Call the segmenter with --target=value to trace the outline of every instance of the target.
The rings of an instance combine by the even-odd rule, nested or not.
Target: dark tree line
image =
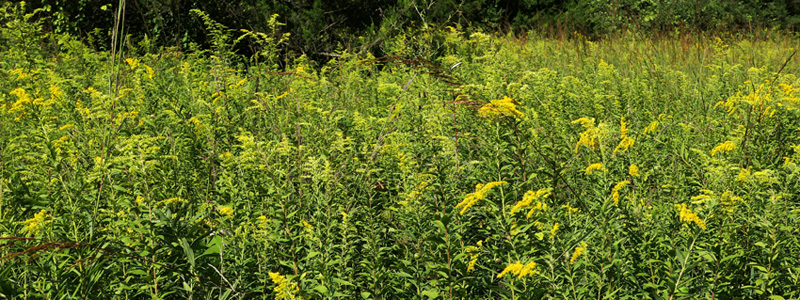
[[[466,30],[506,31],[511,30],[518,32],[529,30],[575,32],[593,38],[628,29],[658,31],[688,30],[699,31],[719,30],[738,31],[760,27],[775,28],[796,31],[800,22],[800,0],[589,0],[371,0],[251,0],[229,1],[201,0],[35,0],[28,2],[30,9],[43,8],[51,30],[90,38],[99,47],[106,45],[120,9],[124,4],[124,30],[135,40],[147,36],[159,46],[176,46],[183,47],[192,42],[203,45],[208,43],[203,22],[189,12],[193,9],[203,10],[213,19],[233,29],[245,29],[264,32],[268,31],[268,20],[272,14],[280,14],[279,21],[286,24],[282,29],[292,34],[287,48],[288,54],[307,54],[313,57],[333,51],[338,47],[352,47],[359,43],[375,42],[381,35],[393,34],[410,26],[433,24],[437,26],[460,26]],[[245,45],[241,51],[248,51]]]

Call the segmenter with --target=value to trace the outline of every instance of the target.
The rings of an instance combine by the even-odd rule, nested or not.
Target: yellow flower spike
[[[730,152],[734,150],[735,150],[736,146],[734,142],[730,141],[726,141],[726,142],[720,144],[714,148],[711,152],[711,156],[713,156],[717,153],[722,151],[723,152]]]
[[[50,92],[51,98],[59,98],[63,97],[64,93],[63,92],[59,87],[54,85],[50,85]]]
[[[619,191],[625,186],[630,184],[630,181],[626,180],[620,182],[613,187],[612,192],[612,196],[614,203],[615,206],[618,206],[620,196]]]
[[[560,223],[556,222],[551,229],[550,232],[551,235],[550,238],[553,239],[555,238],[556,234],[560,227]]]
[[[129,64],[131,70],[132,70],[138,67],[140,60],[138,59],[128,58],[124,61]]]
[[[705,230],[706,228],[705,222],[701,219],[686,206],[686,204],[676,204],[675,206],[679,211],[680,220],[689,223],[695,223],[699,227]]]
[[[499,274],[498,274],[497,278],[501,278],[507,274],[510,273],[518,276],[520,279],[526,276],[535,274],[537,264],[533,261],[523,265],[519,259],[517,262],[510,264]]]
[[[598,149],[599,145],[600,136],[604,133],[601,129],[595,126],[595,120],[585,117],[584,117],[575,120],[570,123],[573,124],[579,124],[585,128],[584,132],[580,133],[580,137],[575,147],[575,152],[577,153],[581,145],[591,149]]]
[[[479,241],[477,247],[473,246],[467,246],[465,249],[465,253],[470,257],[470,261],[468,262],[467,273],[468,273],[474,270],[474,266],[479,256],[479,249],[482,245],[483,244]]]
[[[747,167],[749,168],[740,168],[740,171],[735,180],[737,182],[744,182],[748,181],[748,180],[751,175],[751,167]]]
[[[506,184],[506,181],[497,181],[495,182],[490,182],[485,185],[481,184],[476,184],[476,191],[473,193],[469,193],[460,203],[456,205],[456,209],[461,208],[460,214],[463,215],[468,209],[474,205],[480,200],[484,199],[487,193],[493,188],[497,186]]]
[[[597,170],[598,171],[606,172],[608,170],[603,167],[602,163],[596,163],[589,165],[585,170],[585,175],[589,175],[593,173],[593,171]]]
[[[525,114],[515,108],[520,103],[507,96],[502,99],[496,100],[492,100],[488,103],[481,107],[478,112],[482,117],[491,118],[496,118],[505,116],[514,117],[518,120],[525,117]]]
[[[620,126],[621,140],[617,147],[613,150],[612,156],[618,152],[624,152],[634,144],[635,140],[627,135],[627,133],[629,130],[625,121],[625,117],[621,117]]]
[[[148,74],[148,78],[152,80],[154,77],[154,73],[153,69],[149,66],[145,64],[142,65],[146,68]]]
[[[656,131],[659,124],[659,122],[657,121],[653,121],[649,126],[644,129],[643,134],[647,134],[649,132],[654,132]]]
[[[580,124],[586,129],[594,128],[595,127],[595,123],[594,119],[591,119],[586,117],[582,117],[571,122],[571,124]]]
[[[637,166],[633,164],[629,166],[629,174],[633,177],[639,177],[640,175],[638,166]]]
[[[522,209],[526,209],[530,208],[532,209],[529,215],[534,211],[539,210],[546,210],[547,205],[538,200],[546,198],[550,195],[550,191],[547,189],[541,189],[535,192],[531,191],[526,192],[523,197],[523,199],[513,206],[509,214],[513,214]],[[533,203],[537,200],[536,204]]]
[[[570,264],[574,264],[575,261],[585,252],[587,245],[586,243],[582,241],[580,244],[580,246],[576,247],[572,255],[570,260]]]
[[[618,145],[614,150],[612,154],[613,155],[617,153],[618,152],[624,152],[628,150],[635,142],[635,139],[632,138],[628,136],[624,136]]]
[[[170,198],[163,200],[162,200],[156,203],[158,205],[162,205],[181,204],[186,204],[189,202],[185,199],[177,197],[172,197],[174,198]]]
[[[571,206],[568,202],[567,204],[560,206],[565,209],[567,214],[569,215],[574,213],[578,213],[580,210],[577,208],[571,207]]]
[[[33,218],[20,222],[25,225],[22,230],[24,232],[35,236],[36,235],[42,232],[42,230],[51,222],[50,215],[44,209],[39,212],[35,214]]]
[[[234,211],[231,207],[227,206],[224,206],[219,208],[219,213],[224,216],[231,216],[234,212]]]
[[[283,276],[276,272],[269,272],[269,275],[275,285],[276,285],[274,289],[275,295],[275,299],[300,300],[302,298],[296,294],[299,293],[299,288],[296,283],[294,283],[287,279]]]

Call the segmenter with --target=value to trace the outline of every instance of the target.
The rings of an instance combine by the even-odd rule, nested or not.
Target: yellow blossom
[[[580,246],[576,247],[572,255],[570,260],[570,264],[572,264],[585,252],[587,245],[586,243],[582,241],[580,244]]]
[[[145,64],[142,65],[146,68],[146,69],[148,73],[148,77],[149,79],[153,79],[154,75],[154,73],[153,69],[149,66]]]
[[[505,116],[509,116],[514,117],[518,119],[522,118],[526,115],[518,110],[515,106],[520,104],[513,99],[507,96],[502,99],[496,100],[492,100],[479,109],[478,112],[481,116],[491,118],[501,117]]]
[[[481,246],[481,242],[479,240],[478,247],[472,246],[467,246],[465,250],[465,253],[470,257],[470,261],[468,263],[467,273],[468,273],[474,270],[474,266],[479,256],[479,247]]]
[[[592,172],[596,170],[602,171],[604,172],[608,170],[603,167],[602,163],[596,163],[589,165],[585,170],[585,175],[589,175],[593,173]]]
[[[219,208],[219,213],[224,216],[231,216],[234,212],[234,211],[231,207],[227,206],[224,206]]]
[[[556,234],[559,229],[560,225],[557,221],[553,226],[550,231],[551,236],[549,237],[553,240]]]
[[[294,283],[287,279],[283,276],[276,272],[269,272],[269,275],[275,285],[276,285],[274,289],[275,295],[275,299],[299,300],[301,297],[297,295],[299,292],[299,288],[296,283]]]
[[[640,175],[638,166],[632,164],[629,168],[629,174],[634,177],[639,177]]]
[[[267,217],[262,215],[257,218],[258,226],[263,229],[265,229],[268,224],[268,221]]]
[[[612,156],[618,152],[622,152],[626,151],[629,147],[633,145],[635,140],[626,134],[629,130],[625,121],[625,117],[621,117],[620,126],[621,140],[617,147],[613,150]]]
[[[139,65],[140,61],[139,59],[128,58],[124,61],[129,64],[131,70],[135,69]]]
[[[51,98],[60,98],[63,96],[63,92],[59,87],[54,85],[50,85],[50,90]]]
[[[731,141],[727,141],[721,144],[720,144],[713,149],[712,148],[711,154],[712,156],[721,151],[728,152],[729,152],[733,151],[736,147],[735,143]]]
[[[675,204],[676,208],[679,210],[680,220],[689,223],[695,223],[699,227],[706,230],[706,226],[704,221],[698,217],[698,215],[694,213],[688,208],[687,208],[686,204]]]
[[[729,190],[725,192],[720,196],[720,201],[721,205],[726,211],[731,212],[737,207],[739,201],[740,202],[744,202],[744,199],[738,196],[736,196],[732,193],[733,192]]]
[[[491,182],[485,185],[481,184],[476,184],[476,191],[473,193],[469,193],[455,208],[461,208],[460,214],[463,215],[469,208],[475,204],[480,200],[484,199],[487,193],[493,188],[497,186],[506,184],[506,181],[497,181]]]
[[[703,194],[691,197],[692,203],[695,204],[701,204],[711,200],[714,199],[715,194],[713,191],[706,189],[702,189],[699,191]]]
[[[177,197],[172,197],[174,198],[169,198],[158,202],[157,204],[160,205],[183,204],[187,204],[189,202],[185,199]]]
[[[550,195],[550,191],[547,189],[541,189],[535,192],[531,191],[526,192],[522,200],[515,204],[512,208],[510,214],[514,215],[513,214],[521,209],[530,209],[530,210],[527,216],[528,218],[536,211],[543,210],[547,210],[547,205],[540,201],[536,201],[538,200],[546,198]],[[534,205],[534,200],[536,202]]]
[[[145,204],[145,200],[147,200],[142,196],[137,196],[135,200],[135,203],[140,206]]]
[[[618,152],[623,152],[627,150],[634,144],[635,141],[636,140],[628,136],[623,136],[622,139],[618,145],[614,150],[612,154],[616,154]]]
[[[612,192],[612,197],[614,201],[614,206],[618,206],[620,196],[619,191],[625,186],[631,183],[627,180],[620,182],[613,187]]]
[[[571,207],[570,203],[567,203],[567,204],[560,206],[566,210],[567,214],[570,214],[579,212],[579,210],[580,209]]]
[[[39,212],[35,214],[33,218],[21,222],[24,226],[22,231],[35,236],[41,232],[46,226],[48,224],[53,221],[47,219],[51,218],[50,217],[47,212],[47,211],[43,209]]]
[[[591,149],[597,149],[599,146],[599,140],[602,133],[603,133],[601,129],[597,127],[595,127],[595,123],[594,119],[585,117],[574,120],[570,123],[575,124],[581,124],[586,130],[580,134],[579,140],[576,144],[575,149],[576,154],[578,151],[580,146],[585,146]]]
[[[649,132],[654,132],[656,131],[659,124],[659,122],[657,121],[653,121],[649,126],[644,129],[643,133],[646,134]]]
[[[509,265],[496,277],[501,278],[507,274],[510,273],[518,276],[520,279],[526,276],[535,274],[536,270],[536,266],[537,264],[533,261],[523,265],[520,260],[516,262]]]

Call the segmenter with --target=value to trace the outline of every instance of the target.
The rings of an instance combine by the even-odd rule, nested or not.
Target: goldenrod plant
[[[343,46],[325,62],[302,56],[281,62],[277,52],[288,39],[275,16],[271,33],[229,30],[198,10],[194,13],[212,37],[211,50],[117,46],[118,61],[109,67],[112,53],[90,48],[74,36],[44,32],[40,21],[17,4],[4,3],[0,15],[0,298],[17,299],[672,299],[797,299],[800,295],[800,167],[800,66],[793,54],[800,44],[796,38],[765,30],[760,38],[680,32],[657,37],[631,32],[598,40],[571,34],[565,40],[537,35],[499,35],[433,25],[386,35],[385,57]],[[242,57],[233,46],[249,38],[262,47],[255,56]]]

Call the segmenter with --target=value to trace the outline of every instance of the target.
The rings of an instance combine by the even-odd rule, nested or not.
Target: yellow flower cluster
[[[730,141],[726,141],[726,142],[720,144],[713,149],[712,148],[711,154],[712,156],[721,151],[726,152],[730,152],[734,150],[735,150],[736,146],[734,142]]]
[[[128,58],[124,60],[126,61],[125,62],[129,64],[131,70],[135,69],[139,65],[140,61],[139,59]]]
[[[620,182],[613,187],[612,192],[612,196],[614,203],[615,206],[618,206],[620,196],[619,191],[624,187],[629,184],[630,184],[630,181],[626,180]]]
[[[535,274],[537,264],[533,261],[523,265],[520,261],[518,261],[509,265],[496,277],[501,278],[507,274],[510,273],[518,276],[520,279],[526,276]]]
[[[128,58],[124,61],[129,64],[131,70],[133,70],[137,68],[140,64],[141,60],[138,59]],[[149,66],[145,64],[141,64],[147,69],[149,79],[153,79],[154,75],[154,73],[153,69]]]
[[[550,238],[553,239],[555,238],[556,234],[560,227],[560,224],[557,222],[556,222],[551,229],[550,232],[551,235]]]
[[[721,207],[728,212],[733,212],[739,202],[744,202],[744,199],[740,197],[733,194],[732,191],[728,190],[721,195],[718,199]],[[691,197],[692,203],[697,204],[703,203],[717,199],[715,194],[712,190],[703,189],[699,191],[703,194]]]
[[[231,216],[234,212],[234,211],[231,207],[227,206],[224,206],[219,208],[219,213],[224,216]]]
[[[177,197],[172,197],[174,198],[170,198],[157,202],[157,205],[165,205],[178,204],[186,204],[189,202],[185,199]]]
[[[579,210],[580,209],[571,207],[570,203],[567,203],[567,204],[560,206],[565,209],[567,214],[571,214],[579,212]]]
[[[621,117],[620,126],[621,136],[621,140],[617,147],[613,151],[612,155],[616,154],[618,151],[622,152],[626,151],[629,147],[633,145],[635,141],[634,139],[627,135],[628,130],[627,125],[625,121],[625,117]]]
[[[580,146],[585,146],[591,149],[596,149],[599,147],[599,143],[601,132],[599,128],[595,126],[595,122],[594,119],[585,117],[577,119],[571,122],[573,124],[581,124],[586,130],[580,134],[580,138],[575,147],[575,152],[577,153]]]
[[[691,200],[693,200],[692,204],[700,204],[704,203],[713,199],[715,194],[713,191],[706,189],[700,189],[701,195],[699,195],[691,197]]]
[[[538,211],[542,211],[547,209],[547,204],[540,201],[538,201],[548,197],[551,193],[548,189],[541,189],[535,192],[531,191],[526,192],[521,201],[520,201],[512,208],[510,213],[513,214],[521,209],[530,209],[526,217],[530,218],[534,212]],[[534,200],[536,202],[534,205]]]
[[[35,214],[33,218],[23,221],[22,224],[25,225],[22,230],[22,231],[35,236],[41,232],[45,228],[48,223],[52,222],[51,220],[47,220],[50,218],[46,210],[42,210]]]
[[[269,272],[269,275],[273,282],[276,286],[274,289],[275,294],[275,299],[281,299],[296,300],[303,299],[296,294],[299,293],[299,288],[296,283],[294,283],[287,279],[283,276],[276,272]]]
[[[629,168],[629,174],[634,177],[639,177],[640,175],[638,166],[632,164]]]
[[[728,190],[721,195],[720,200],[720,201],[722,205],[728,212],[732,212],[736,207],[739,201],[740,202],[744,202],[743,198],[733,195],[732,191]]]
[[[473,246],[467,246],[465,250],[466,254],[470,257],[470,261],[468,263],[467,273],[468,273],[474,270],[474,266],[477,261],[478,258],[480,253],[479,252],[481,246],[482,248],[482,241],[478,241],[477,245],[479,245],[477,247]]]
[[[647,134],[649,132],[654,132],[657,130],[659,123],[658,121],[653,121],[649,126],[644,128],[643,134]]]
[[[489,118],[494,118],[507,116],[514,117],[518,120],[526,115],[519,110],[515,107],[520,104],[513,99],[507,96],[502,99],[496,100],[492,100],[479,109],[478,112],[481,116]]]
[[[587,245],[586,243],[582,241],[580,244],[580,246],[576,247],[572,255],[570,260],[570,264],[574,264],[575,261],[585,252]]]
[[[596,163],[589,165],[585,170],[585,175],[589,175],[592,174],[593,171],[597,170],[605,172],[607,169],[603,167],[602,163]]]
[[[427,181],[421,181],[420,183],[416,184],[414,189],[410,192],[405,195],[405,200],[398,201],[398,204],[404,207],[408,207],[418,202],[419,199],[423,192],[428,190],[429,188]]]
[[[694,223],[702,229],[707,229],[704,221],[698,217],[698,215],[694,213],[688,208],[687,208],[686,204],[675,204],[676,208],[679,210],[680,220],[689,223]]]
[[[51,98],[55,99],[56,98],[62,98],[64,94],[62,90],[57,86],[53,85],[50,85],[50,90]]]
[[[493,188],[497,186],[506,184],[506,181],[497,181],[491,182],[485,185],[481,184],[476,184],[476,191],[473,193],[469,193],[455,208],[461,208],[460,214],[463,215],[466,211],[480,200],[484,199],[487,193]]]
[[[20,115],[15,118],[15,121],[20,121],[25,116],[27,108],[36,102],[31,95],[21,88],[17,88],[10,92],[10,94],[15,96],[19,99],[11,105],[7,112],[10,114],[20,112]],[[5,103],[2,107],[6,107]],[[40,101],[42,99],[36,99]]]

